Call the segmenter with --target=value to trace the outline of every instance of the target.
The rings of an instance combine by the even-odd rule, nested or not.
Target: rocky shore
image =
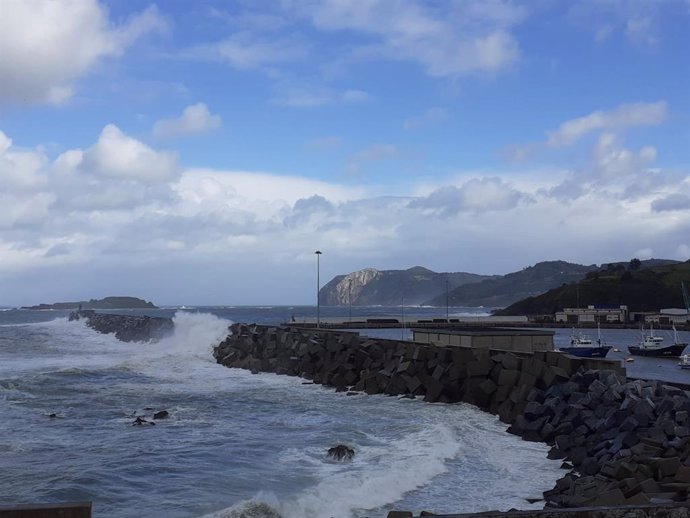
[[[107,314],[97,313],[93,310],[86,309],[72,312],[69,316],[69,321],[84,319],[88,326],[101,333],[108,334],[114,334],[119,340],[127,342],[141,342],[159,339],[173,332],[174,323],[171,318],[125,315]]]
[[[435,346],[390,340],[360,338],[356,333],[305,330],[264,326],[234,324],[231,335],[214,349],[215,360],[226,366],[302,377],[344,391],[358,391],[395,396],[419,396],[430,402],[467,402],[496,415],[509,426],[508,431],[530,441],[542,441],[552,445],[548,457],[562,460],[567,473],[543,496],[546,508],[578,508],[593,506],[688,504],[690,487],[690,396],[685,389],[655,381],[629,380],[618,362],[577,358],[556,352],[516,353],[493,350]]]

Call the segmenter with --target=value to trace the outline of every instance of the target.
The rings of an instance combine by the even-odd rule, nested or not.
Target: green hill
[[[617,263],[587,274],[585,278],[579,282],[564,284],[541,295],[523,299],[495,313],[497,315],[537,315],[552,314],[567,307],[585,307],[589,305],[627,305],[630,311],[657,311],[664,308],[685,308],[681,290],[681,281],[690,284],[690,260],[682,263],[662,264],[648,267],[644,264],[659,264],[659,262],[633,262],[627,263]]]
[[[587,273],[599,268],[595,265],[582,265],[560,261],[544,261],[515,272],[474,283],[460,286],[452,290],[449,295],[449,306],[478,306],[497,307],[506,306],[522,299],[540,294],[550,289],[566,283],[576,282],[584,278]],[[437,296],[424,304],[435,306],[446,306],[445,293],[437,292]]]
[[[61,309],[61,310],[82,308],[83,309],[152,309],[157,307],[152,303],[135,297],[121,296],[112,296],[101,299],[92,299],[88,301],[64,302],[60,302],[49,304],[43,303],[38,305],[27,307],[21,309],[43,310],[52,309]]]

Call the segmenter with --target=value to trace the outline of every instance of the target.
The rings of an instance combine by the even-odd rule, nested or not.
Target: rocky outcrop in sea
[[[107,314],[97,313],[93,310],[79,310],[72,312],[69,316],[70,321],[84,319],[89,327],[101,333],[108,334],[114,334],[119,340],[127,342],[142,342],[159,339],[172,333],[174,326],[172,319],[159,317]]]

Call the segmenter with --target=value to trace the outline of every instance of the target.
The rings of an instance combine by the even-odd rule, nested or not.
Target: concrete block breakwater
[[[546,507],[555,508],[690,503],[690,399],[688,391],[656,381],[627,380],[623,369],[618,362],[577,358],[556,352],[517,353],[494,350],[420,344],[401,341],[364,338],[355,333],[320,331],[265,326],[233,324],[230,335],[213,350],[217,362],[227,366],[303,377],[342,391],[349,390],[396,396],[419,396],[430,402],[467,402],[496,415],[509,426],[508,431],[530,441],[542,441],[552,446],[548,457],[563,460],[568,472],[544,496]]]
[[[114,334],[119,340],[127,342],[146,341],[159,339],[173,332],[174,325],[172,319],[161,317],[138,316],[97,313],[93,310],[80,310],[69,313],[69,321],[85,319],[88,326],[97,331],[104,334]]]

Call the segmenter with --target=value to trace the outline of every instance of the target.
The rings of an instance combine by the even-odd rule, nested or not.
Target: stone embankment
[[[355,333],[319,331],[236,324],[231,327],[232,333],[213,350],[217,362],[230,367],[298,376],[344,391],[358,391],[395,396],[419,396],[430,402],[467,402],[496,415],[509,426],[508,431],[530,441],[543,441],[552,446],[548,457],[562,460],[568,473],[544,494],[545,506],[551,508],[687,503],[690,489],[690,396],[685,390],[655,381],[627,380],[623,369],[618,362],[577,358],[555,352],[516,353],[493,350],[428,345],[399,341],[361,338]]]
[[[114,334],[120,341],[131,342],[157,340],[173,332],[174,324],[171,318],[125,315],[107,314],[97,313],[93,310],[81,310],[72,312],[69,316],[69,321],[85,319],[88,326],[101,333],[108,334]]]

